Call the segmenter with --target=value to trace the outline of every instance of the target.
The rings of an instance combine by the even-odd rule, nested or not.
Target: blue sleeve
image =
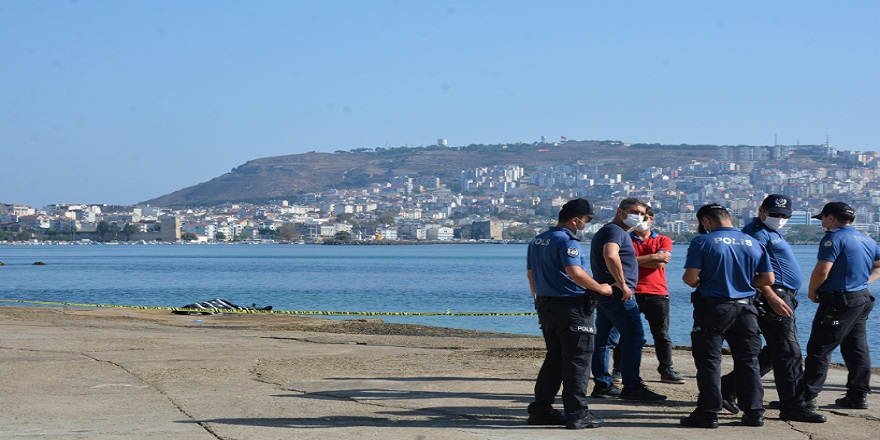
[[[762,254],[755,272],[773,272],[771,261],[769,254],[766,249],[762,244],[761,246]]]
[[[876,261],[880,260],[880,246],[877,246],[875,243],[874,250],[875,248],[874,257],[874,261]]]
[[[696,238],[691,241],[691,242],[688,248],[684,267],[687,268],[701,269],[702,264],[700,240]]]
[[[824,261],[834,262],[839,254],[840,252],[840,245],[839,241],[835,240],[833,234],[827,234],[820,242],[817,260]]]
[[[575,240],[570,240],[566,242],[560,242],[558,249],[560,261],[563,263],[563,267],[574,266],[578,266],[582,267],[582,256],[581,258],[582,251],[579,242]]]

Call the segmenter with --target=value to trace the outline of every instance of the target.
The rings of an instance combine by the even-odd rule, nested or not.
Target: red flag
[[[562,141],[563,140],[567,140],[567,137],[565,136],[561,136]]]

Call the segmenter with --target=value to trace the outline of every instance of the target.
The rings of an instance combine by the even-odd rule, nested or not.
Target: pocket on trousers
[[[587,324],[573,324],[570,326],[570,330],[575,333],[579,333],[586,334],[595,335],[596,331],[595,326],[591,323]]]

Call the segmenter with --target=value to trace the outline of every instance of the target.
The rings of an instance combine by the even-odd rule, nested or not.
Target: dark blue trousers
[[[545,414],[550,411],[561,386],[564,412],[567,419],[573,421],[582,418],[588,409],[586,393],[589,376],[591,359],[594,349],[594,322],[592,314],[587,313],[585,301],[552,298],[538,300],[537,308],[547,352],[535,384],[535,401],[528,406],[529,414]]]

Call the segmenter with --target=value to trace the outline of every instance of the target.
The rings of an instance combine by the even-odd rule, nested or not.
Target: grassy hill
[[[527,144],[472,145],[459,148],[449,148],[440,146],[363,149],[332,153],[315,152],[255,159],[211,180],[142,202],[156,206],[205,206],[228,202],[245,201],[256,202],[278,199],[296,200],[302,193],[330,188],[348,188],[363,187],[375,182],[388,182],[396,175],[439,177],[443,183],[456,180],[461,170],[498,165],[523,165],[527,171],[538,165],[581,164],[602,165],[603,172],[618,173],[633,179],[636,173],[649,166],[668,166],[684,164],[694,160],[704,161],[714,158],[716,146],[712,145],[676,145],[642,144],[628,145],[614,141],[592,142],[570,142],[556,146]]]

